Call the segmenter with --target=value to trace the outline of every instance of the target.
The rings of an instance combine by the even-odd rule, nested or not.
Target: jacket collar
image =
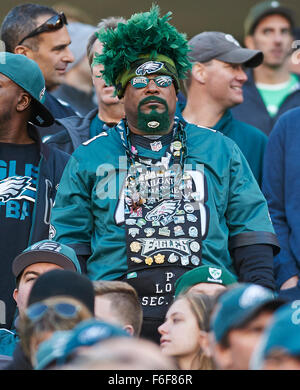
[[[216,130],[224,134],[226,136],[229,130],[228,124],[232,121],[232,114],[230,109],[227,109],[224,113],[220,120],[212,127]]]
[[[48,159],[50,152],[48,145],[44,144],[41,139],[41,138],[37,129],[32,123],[28,123],[28,133],[30,137],[31,138],[37,143],[39,148],[39,152],[41,156],[45,157],[45,159]]]

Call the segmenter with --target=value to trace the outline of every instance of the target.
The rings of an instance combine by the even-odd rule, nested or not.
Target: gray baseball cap
[[[60,266],[64,269],[73,271],[81,273],[81,267],[75,252],[72,248],[66,245],[56,242],[52,240],[42,240],[32,245],[27,248],[13,260],[12,267],[13,274],[16,278],[30,265],[37,263],[45,262],[50,263],[56,264]]]
[[[255,67],[261,64],[263,60],[263,54],[261,51],[242,48],[237,40],[232,35],[221,32],[207,31],[194,36],[188,43],[191,50],[189,56],[192,62],[207,62],[214,59],[235,64],[242,64],[248,67]]]

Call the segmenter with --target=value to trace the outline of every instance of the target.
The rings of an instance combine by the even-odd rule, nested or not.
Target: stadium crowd
[[[244,21],[243,43],[225,31],[201,31],[192,38],[174,28],[171,11],[162,16],[158,4],[145,12],[134,13],[129,19],[117,15],[99,20],[96,26],[86,23],[66,10],[28,3],[16,6],[3,18],[0,37],[4,48],[0,55],[0,250],[2,255],[0,267],[0,370],[300,370],[300,205],[299,190],[300,58],[296,44],[299,32],[292,9],[277,1],[256,2]]]

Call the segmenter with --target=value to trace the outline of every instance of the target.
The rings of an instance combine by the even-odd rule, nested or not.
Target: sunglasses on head
[[[149,84],[150,80],[154,81],[158,87],[163,87],[163,88],[167,87],[171,85],[173,81],[171,76],[165,75],[159,75],[152,79],[142,76],[138,76],[131,79],[131,85],[135,88],[143,88],[147,86]]]
[[[68,24],[67,19],[64,13],[62,11],[61,13],[54,15],[41,25],[35,29],[21,40],[18,44],[19,45],[20,45],[27,39],[35,36],[40,34],[44,32],[49,32],[58,30],[63,27],[63,26]]]
[[[47,305],[43,303],[35,303],[37,304],[33,304],[26,310],[26,314],[29,319],[33,322],[40,320],[49,310],[53,310],[56,314],[65,319],[71,319],[76,317],[80,307],[69,303],[58,303],[54,305]]]

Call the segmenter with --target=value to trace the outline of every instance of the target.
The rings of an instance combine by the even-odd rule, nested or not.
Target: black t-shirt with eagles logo
[[[0,327],[10,328],[13,318],[16,306],[12,296],[15,285],[15,279],[12,273],[12,260],[27,247],[30,236],[33,209],[36,199],[39,159],[39,149],[37,143],[27,144],[20,144],[0,143],[0,237],[0,251],[1,255],[0,264],[0,292],[1,308]]]

